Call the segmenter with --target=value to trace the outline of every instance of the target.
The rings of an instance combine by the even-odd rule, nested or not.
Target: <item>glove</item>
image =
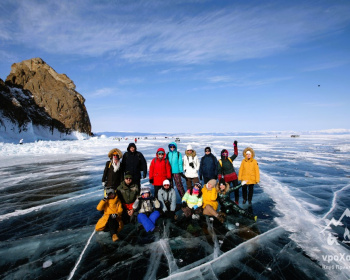
[[[196,205],[192,208],[195,210],[199,207]]]
[[[189,162],[189,167],[190,165],[193,169],[194,167],[194,165],[192,161],[190,164]]]
[[[111,218],[114,219],[115,219],[119,216],[116,214],[111,214]]]
[[[153,179],[149,179],[149,181],[152,185],[154,181]]]
[[[184,177],[182,178],[187,179],[187,177],[182,173],[180,173],[181,177]],[[185,172],[186,172],[186,171],[185,170]]]
[[[187,204],[184,200],[182,203],[182,207],[186,207],[187,205]]]
[[[203,180],[203,178],[201,174],[200,176],[200,180]]]
[[[235,140],[233,144],[235,146],[237,146],[238,142]]]
[[[244,186],[242,185],[246,185],[247,182],[245,181],[241,181],[241,185]]]
[[[103,199],[104,201],[108,200],[108,195],[105,195]]]
[[[105,187],[106,183],[104,182],[102,182],[102,186]]]
[[[147,176],[147,172],[143,172],[143,178],[144,180]]]

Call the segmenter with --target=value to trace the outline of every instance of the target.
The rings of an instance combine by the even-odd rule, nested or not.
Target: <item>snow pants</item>
[[[250,184],[248,185],[244,185],[242,186],[242,190],[243,200],[247,200],[247,188],[248,190],[248,202],[251,202],[252,201],[254,186],[254,184]]]
[[[239,189],[237,189],[234,192],[235,200],[238,204],[239,200]],[[238,185],[238,181],[237,179],[229,182],[228,183],[228,184],[234,186],[232,187],[236,187]],[[243,192],[243,200],[244,198],[244,190]]]
[[[159,211],[154,211],[148,216],[144,213],[139,213],[137,217],[139,223],[140,222],[142,224],[146,231],[146,232],[153,231],[155,227],[156,220],[158,219],[160,215]]]
[[[180,174],[178,173],[174,173],[176,174],[172,174],[173,178],[175,182],[175,184],[181,198],[184,196],[185,192],[182,182],[182,178]]]

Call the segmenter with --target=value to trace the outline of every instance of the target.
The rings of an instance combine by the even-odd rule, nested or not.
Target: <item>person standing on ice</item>
[[[249,212],[241,208],[234,202],[230,199],[230,195],[233,191],[238,189],[245,185],[246,183],[247,182],[243,181],[238,186],[234,187],[230,187],[230,185],[223,180],[225,179],[221,179],[216,186],[216,188],[218,195],[218,202],[220,203],[221,211],[227,215],[230,214],[237,213],[248,218],[256,221],[257,220],[257,216],[255,216]]]
[[[176,204],[176,194],[174,188],[170,186],[170,181],[166,179],[166,180],[163,181],[163,187],[159,190],[158,195],[158,199],[161,205],[162,210],[163,214],[162,215],[166,218],[171,219],[173,220],[175,216]]]
[[[219,160],[218,171],[218,176],[219,180],[224,177],[225,182],[226,182],[233,187],[237,186],[238,184],[238,178],[233,165],[233,161],[235,160],[238,155],[238,144],[236,140],[235,140],[233,144],[234,148],[234,153],[230,158],[229,156],[229,152],[225,149],[224,148],[221,152],[221,159]],[[239,191],[238,189],[234,191],[236,204],[240,203],[239,202]]]
[[[139,213],[137,216],[138,222],[142,224],[146,232],[153,232],[156,228],[156,222],[160,215],[160,212],[156,209],[160,208],[160,204],[157,198],[152,197],[151,194],[150,188],[146,187],[142,187],[141,190],[140,195],[136,200],[133,206],[134,211],[138,211]]]
[[[169,147],[169,151],[166,156],[169,161],[170,165],[171,165],[172,179],[170,181],[172,184],[173,180],[174,179],[176,187],[181,198],[184,196],[185,192],[182,182],[183,170],[183,166],[182,157],[181,153],[177,151],[177,146],[176,142],[171,142],[168,147]]]
[[[127,224],[134,221],[134,212],[133,205],[138,196],[140,192],[140,188],[135,183],[134,185],[132,181],[132,177],[133,176],[128,173],[126,173],[124,180],[118,187],[117,190],[118,197],[119,197],[122,203],[123,211],[122,218],[124,223]]]
[[[145,179],[147,175],[147,163],[142,153],[137,151],[136,145],[134,143],[130,143],[127,148],[127,152],[124,153],[122,161],[122,169],[124,172],[128,172],[132,175],[133,181],[136,184],[140,187],[141,187],[141,170],[143,173],[143,179]]]
[[[238,179],[246,181],[246,186],[245,184],[242,188],[243,204],[245,204],[248,198],[248,203],[251,204],[255,184],[259,183],[260,179],[260,176],[258,162],[254,159],[255,155],[255,153],[253,149],[249,147],[247,147],[243,152],[243,156],[244,158],[241,163],[241,166],[240,166]],[[247,188],[248,190],[248,197],[247,194]]]
[[[186,178],[187,189],[188,189],[192,188],[192,184],[199,183],[198,173],[199,167],[199,162],[195,149],[194,151],[191,145],[187,145],[187,150],[186,148],[185,154],[183,158],[183,167]]]
[[[216,157],[211,153],[211,148],[206,146],[205,151],[205,155],[201,158],[199,172],[199,176],[200,180],[204,180],[204,184],[205,184],[211,179],[217,179],[218,169],[218,162]]]
[[[120,201],[113,188],[106,188],[106,194],[103,199],[99,203],[97,207],[97,211],[104,211],[104,215],[99,219],[95,227],[95,231],[109,231],[111,235],[113,242],[117,241],[119,239],[117,235],[120,231],[122,229],[123,225],[121,221],[121,216],[123,209]]]
[[[156,153],[156,157],[151,161],[149,172],[149,182],[154,185],[154,197],[158,198],[158,193],[159,189],[161,189],[163,185],[163,181],[167,179],[171,179],[171,167],[168,159],[166,159],[165,155],[165,151],[163,148],[159,148]]]
[[[123,180],[123,171],[121,167],[121,164],[120,159],[121,159],[123,155],[121,151],[116,148],[109,151],[108,156],[110,160],[106,162],[105,167],[102,178],[102,186],[105,187],[112,187],[115,191],[117,188]]]

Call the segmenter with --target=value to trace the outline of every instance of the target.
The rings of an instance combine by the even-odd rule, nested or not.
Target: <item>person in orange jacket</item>
[[[241,181],[246,181],[246,185],[242,186],[243,205],[244,204],[245,204],[248,198],[248,202],[250,205],[252,200],[254,187],[255,184],[259,183],[260,179],[260,176],[258,162],[254,159],[255,155],[255,153],[253,149],[249,147],[247,147],[243,152],[243,156],[244,158],[241,163],[241,166],[240,166],[238,179]],[[248,190],[248,196],[247,198],[247,188]]]
[[[162,188],[163,184],[163,181],[167,179],[171,181],[171,166],[168,159],[165,156],[165,151],[162,147],[157,150],[156,156],[151,162],[149,172],[149,182],[154,185],[154,197],[158,199],[158,191]]]
[[[106,194],[104,198],[100,201],[97,207],[97,211],[104,211],[104,215],[99,219],[95,227],[95,231],[110,231],[113,242],[117,241],[119,239],[117,233],[122,229],[123,225],[121,218],[123,209],[122,210],[122,205],[114,189],[112,188],[106,188]]]

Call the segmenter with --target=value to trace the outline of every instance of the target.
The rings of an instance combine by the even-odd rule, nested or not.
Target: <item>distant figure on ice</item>
[[[253,149],[249,147],[247,147],[243,152],[243,156],[244,158],[241,163],[241,166],[240,166],[238,179],[242,181],[242,180],[246,181],[246,185],[242,186],[243,204],[246,203],[247,199],[248,198],[248,202],[250,205],[252,200],[253,195],[254,185],[255,184],[259,183],[260,179],[260,176],[258,162],[254,159],[255,155],[255,153]],[[248,196],[247,198],[247,187],[248,189]]]
[[[120,159],[121,159],[123,155],[121,151],[116,148],[109,151],[108,156],[110,160],[106,162],[105,167],[102,178],[102,186],[105,187],[112,187],[115,191],[117,188],[123,180],[123,171],[121,167],[121,164]]]
[[[163,181],[163,187],[159,190],[158,195],[158,199],[161,205],[162,213],[162,217],[163,215],[165,219],[166,218],[174,220],[176,207],[176,195],[175,191],[173,187],[171,187],[170,183],[171,182],[167,179]]]
[[[122,229],[123,225],[121,221],[121,216],[123,209],[120,201],[113,188],[107,188],[105,197],[99,203],[97,207],[97,211],[104,211],[104,215],[99,219],[95,227],[95,231],[109,231],[111,235],[113,242],[117,241],[119,239],[117,233]]]
[[[176,187],[181,198],[184,196],[185,192],[182,182],[183,170],[183,165],[181,152],[177,151],[177,146],[176,142],[172,142],[167,146],[169,147],[169,151],[166,156],[169,161],[170,165],[171,165],[172,179],[170,180],[170,181],[172,185],[173,180],[171,180],[174,179]]]
[[[138,152],[135,144],[134,143],[130,143],[127,148],[127,152],[124,153],[122,161],[122,168],[124,172],[128,172],[132,175],[133,181],[136,184],[140,187],[141,187],[141,170],[143,173],[143,179],[145,179],[147,175],[147,163],[142,153]]]
[[[156,228],[156,222],[160,215],[160,212],[156,209],[160,208],[160,204],[157,198],[152,197],[151,194],[150,188],[146,187],[142,187],[141,190],[140,194],[141,194],[136,200],[133,206],[134,210],[140,212],[137,216],[138,222],[142,224],[146,232],[153,232]]]
[[[185,216],[188,217],[192,216],[192,219],[197,220],[201,219],[200,218],[200,214],[202,213],[202,208],[203,200],[202,196],[201,187],[202,187],[200,183],[195,183],[195,185],[190,187],[185,194],[182,199],[182,210]]]
[[[163,181],[167,179],[171,180],[171,167],[168,159],[166,159],[165,155],[165,151],[163,148],[159,148],[156,153],[156,157],[151,161],[149,172],[149,182],[154,185],[154,197],[158,198],[158,193],[159,189],[161,189],[163,185]]]
[[[256,221],[257,217],[258,216],[255,216],[249,212],[241,208],[234,202],[230,199],[230,196],[231,192],[244,186],[247,182],[243,181],[238,185],[234,187],[231,186],[223,180],[222,178],[216,186],[216,189],[218,193],[218,200],[220,204],[221,210],[223,213],[228,214],[238,213],[248,218]]]
[[[186,148],[185,154],[183,158],[183,167],[186,178],[187,189],[188,189],[192,188],[192,184],[199,183],[198,173],[199,167],[199,162],[195,149],[194,151],[191,145],[187,145],[187,150]]]
[[[234,153],[230,158],[228,151],[224,148],[221,152],[221,159],[219,160],[218,171],[218,176],[219,180],[224,177],[225,182],[226,182],[234,187],[238,185],[238,179],[233,165],[233,161],[238,155],[238,144],[236,140],[235,140],[233,144],[234,148]],[[235,201],[237,205],[239,202],[239,191],[238,189],[234,191],[235,197]]]
[[[137,138],[134,139],[135,145],[137,142]]]
[[[137,198],[140,192],[140,189],[138,185],[134,184],[133,185],[132,177],[133,176],[128,173],[126,173],[124,180],[118,187],[117,190],[118,197],[120,198],[122,204],[123,210],[122,218],[124,223],[127,224],[134,221],[134,212],[133,205]]]
[[[222,212],[218,213],[217,211],[218,207],[217,197],[218,193],[216,187],[215,189],[216,183],[216,179],[210,179],[204,186],[202,190],[203,198],[203,214],[206,215],[216,217],[222,224],[225,220],[226,215]]]
[[[22,139],[20,139],[19,144],[22,145],[24,140]]]
[[[211,148],[206,146],[205,151],[205,155],[201,158],[199,172],[199,176],[200,180],[204,180],[204,184],[205,184],[211,179],[217,179],[218,171],[218,162],[215,156],[211,153]]]

